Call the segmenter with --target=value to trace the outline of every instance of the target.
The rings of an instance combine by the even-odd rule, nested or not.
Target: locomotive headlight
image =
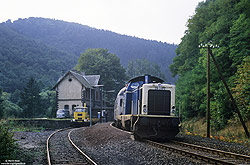
[[[143,113],[147,113],[147,110],[146,105],[143,105]]]
[[[171,111],[172,115],[175,115],[175,106],[172,106]]]

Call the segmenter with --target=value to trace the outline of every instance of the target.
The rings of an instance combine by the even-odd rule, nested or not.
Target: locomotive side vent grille
[[[170,115],[171,99],[171,92],[168,90],[149,90],[148,93],[148,115]]]

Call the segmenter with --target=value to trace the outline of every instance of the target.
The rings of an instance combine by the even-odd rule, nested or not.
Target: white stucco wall
[[[58,99],[81,99],[82,84],[74,77],[69,75],[64,78],[58,85],[58,93],[59,91]],[[69,81],[69,79],[72,79],[72,81]]]
[[[85,89],[79,81],[74,77],[70,74],[64,78],[58,85],[57,87],[58,95],[58,109],[64,109],[65,105],[68,105],[69,107],[70,114],[72,114],[72,105],[81,106],[82,104],[81,99],[82,101],[82,90],[86,90]],[[71,81],[68,80],[72,79],[71,80]]]

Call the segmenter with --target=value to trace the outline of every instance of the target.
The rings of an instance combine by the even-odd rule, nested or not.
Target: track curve
[[[250,156],[246,155],[238,154],[230,152],[227,152],[220,150],[210,148],[196,145],[179,141],[169,140],[168,143],[160,143],[153,141],[145,139],[139,139],[142,141],[151,145],[165,150],[169,150],[180,154],[189,157],[199,160],[203,162],[211,163],[216,164],[250,164]],[[118,128],[112,125],[112,123],[109,125],[114,128],[132,135],[132,132],[125,131]]]
[[[97,165],[97,163],[95,162],[81,150],[78,148],[72,140],[71,137],[72,130],[73,131],[77,129],[71,129],[67,128],[65,129],[61,129],[54,132],[48,137],[47,142],[47,155],[48,165],[57,164],[86,164]]]
[[[231,165],[240,164],[250,164],[250,156],[232,153],[214,149],[206,147],[196,145],[187,143],[170,140],[169,143],[160,143],[148,140],[143,141],[149,144],[165,150],[168,150],[184,155],[209,163],[218,164],[227,164]]]

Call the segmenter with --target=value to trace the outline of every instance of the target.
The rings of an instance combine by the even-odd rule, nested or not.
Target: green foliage
[[[104,90],[107,91],[111,90],[115,90],[117,92],[109,94],[109,98],[108,99],[112,105],[113,101],[114,103],[115,94],[124,86],[126,78],[125,69],[121,66],[120,61],[120,60],[116,55],[109,53],[107,49],[88,49],[82,54],[81,55],[78,61],[76,68],[79,71],[83,71],[87,74],[91,75],[93,74],[100,75],[100,80],[102,85],[104,85]]]
[[[47,86],[53,86],[56,82],[58,78],[61,74],[62,70],[67,71],[65,70],[71,69],[76,61],[76,58],[72,58],[69,54],[60,51],[45,45],[46,44],[39,43],[25,37],[12,30],[3,24],[0,24],[0,80],[1,78],[0,85],[5,92],[14,92],[16,89],[21,90],[23,89],[25,84],[19,82],[24,82],[28,81],[31,76],[42,82]]]
[[[39,95],[40,91],[40,86],[39,88],[38,83],[34,78],[30,78],[29,82],[27,84],[25,89],[24,87],[24,91],[21,93],[21,97],[20,106],[22,107],[23,111],[23,117],[27,118],[32,117],[42,117],[44,114],[43,108],[42,110],[43,105],[41,101],[41,96]]]
[[[17,104],[10,102],[12,101],[4,100],[2,104],[4,108],[4,118],[13,118],[20,117],[22,114],[22,108],[20,108]]]
[[[15,154],[16,148],[17,150],[17,145],[15,144],[15,140],[13,138],[13,134],[5,124],[1,121],[0,124],[0,162],[4,161],[5,160],[9,160],[14,159],[16,155]]]
[[[9,119],[9,120],[5,122],[8,124],[8,128],[13,132],[19,132],[17,131],[28,132],[40,132],[45,130],[46,129],[42,126],[35,126],[31,124],[27,124],[27,122],[25,123],[26,122],[22,123],[18,122],[19,119]],[[32,120],[28,118],[23,119],[23,118],[20,120]]]
[[[3,110],[4,112],[2,103],[3,102],[2,97],[2,89],[0,87],[0,120],[3,116]]]
[[[244,60],[244,62],[240,65],[236,74],[235,83],[236,85],[234,89],[233,87],[233,95],[235,98],[238,104],[238,106],[241,111],[243,118],[246,120],[250,118],[250,57],[246,57]]]
[[[0,95],[0,98],[2,101],[0,105],[2,109],[2,117],[0,118],[6,118],[13,117],[11,118],[20,117],[22,112],[22,108],[21,108],[16,104],[10,101],[11,94],[6,92],[2,92],[2,95]]]
[[[159,65],[153,62],[151,62],[146,59],[136,59],[135,61],[133,60],[129,61],[127,69],[127,76],[128,74],[129,78],[133,78],[134,77],[143,75],[148,74],[165,79],[165,75],[162,73]]]
[[[174,58],[173,63],[170,67],[173,75],[179,75],[179,79],[176,84],[177,92],[177,107],[181,105],[184,118],[191,118],[195,116],[205,116],[206,108],[206,70],[207,60],[206,58],[207,50],[198,48],[200,43],[207,43],[211,41],[215,44],[219,45],[219,48],[213,49],[213,53],[223,73],[225,79],[232,89],[235,85],[233,81],[237,70],[237,66],[241,64],[243,59],[249,55],[250,30],[249,9],[249,0],[242,0],[238,1],[232,0],[210,0],[212,1],[201,2],[196,9],[196,13],[188,21],[188,29],[176,51],[178,55]],[[210,76],[211,96],[211,106],[212,124],[215,129],[220,129],[224,127],[230,118],[232,118],[234,110],[231,104],[224,86],[221,81],[214,64],[211,62]],[[245,97],[244,101],[249,102]]]
[[[23,35],[28,38],[50,46],[64,52],[67,52],[68,56],[63,56],[63,52],[60,59],[65,59],[64,67],[60,65],[62,69],[65,72],[70,69],[72,69],[75,64],[81,53],[85,52],[89,48],[106,48],[112,53],[117,55],[120,59],[123,66],[126,67],[130,60],[140,59],[144,58],[157,64],[160,66],[162,72],[163,72],[170,82],[174,83],[175,79],[171,75],[170,71],[168,68],[176,54],[175,53],[176,45],[149,40],[142,39],[138,38],[119,34],[108,31],[102,30],[97,29],[75,23],[71,23],[53,19],[37,18],[30,18],[26,19],[19,19],[12,23],[10,22],[2,23],[7,27],[17,33]],[[76,62],[73,65],[68,59],[72,59]],[[58,60],[49,60],[53,63]],[[60,60],[59,64],[63,64]],[[69,67],[66,71],[65,67]],[[32,76],[37,79],[39,77]],[[57,74],[56,78],[60,77]],[[54,66],[58,66],[55,63]],[[56,71],[56,69],[50,68]],[[49,61],[48,65],[51,63]]]
[[[56,91],[46,90],[43,91],[39,94],[41,98],[43,107],[43,111],[45,112],[45,116],[51,118],[57,117],[56,116],[57,105],[56,102]]]
[[[232,58],[234,67],[237,65],[241,64],[242,60],[250,54],[250,44],[249,46],[250,40],[250,18],[245,15],[246,14],[241,14],[237,20],[235,20],[233,25],[230,30],[230,45],[229,43],[230,49],[230,57]]]

